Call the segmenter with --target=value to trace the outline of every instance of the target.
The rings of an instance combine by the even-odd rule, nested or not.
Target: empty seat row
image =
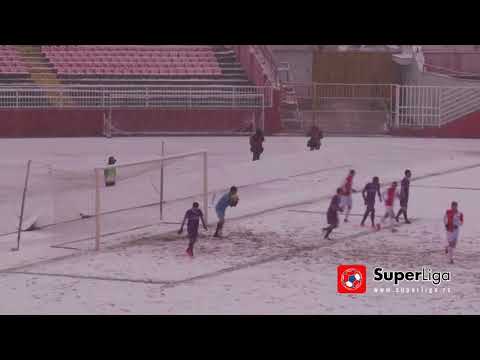
[[[0,60],[16,60],[20,59],[20,56],[17,54],[0,54]]]
[[[55,52],[95,52],[137,52],[141,53],[146,52],[154,52],[158,53],[172,51],[200,52],[214,52],[214,50],[209,48],[178,48],[168,47],[166,48],[146,48],[142,49],[132,48],[127,49],[121,48],[100,48],[96,49],[84,48],[74,48],[56,49],[42,48],[41,51],[50,53]],[[5,49],[8,50],[17,50],[15,49]]]
[[[10,65],[15,66],[24,65],[22,61],[17,59],[13,60],[8,60],[0,59],[0,65]]]
[[[217,62],[218,60],[214,57],[203,56],[201,57],[150,57],[145,58],[131,57],[115,57],[108,56],[104,57],[51,57],[48,59],[52,62],[66,61],[71,62],[130,62],[135,63],[148,61],[149,62],[177,62],[181,61],[186,62],[195,62],[200,61]]]
[[[5,74],[28,74],[28,72],[26,69],[18,68],[8,68],[0,67],[0,73]]]
[[[52,64],[56,67],[62,66],[65,67],[164,67],[168,68],[185,67],[217,67],[219,63],[213,62],[199,62],[191,63],[187,62],[167,63],[150,62],[134,63],[135,64],[121,62],[103,63],[93,62],[89,63],[83,62],[56,62]]]
[[[58,53],[53,53],[45,54],[46,57],[51,58],[65,57],[67,58],[90,57],[88,58],[109,57],[117,57],[140,58],[146,58],[183,57],[190,57],[194,58],[203,57],[215,58],[215,54],[212,52],[173,52],[151,53],[140,53],[136,52],[132,53],[125,52],[113,53],[101,53],[79,52],[60,52]],[[11,55],[16,55],[14,54],[8,54]]]
[[[94,67],[86,66],[80,67],[58,66],[54,68],[58,70],[79,69],[85,69],[90,71],[107,69],[108,70],[118,70],[116,69],[124,70],[130,70],[134,71],[139,69],[142,70],[162,70],[173,72],[180,71],[184,71],[185,69],[204,70],[211,70],[213,69],[222,71],[219,67],[212,66],[208,67],[179,67],[175,68],[155,67],[98,67]]]
[[[90,46],[68,46],[42,46],[42,51],[46,50],[50,50],[54,51],[59,50],[81,50],[104,51],[119,51],[117,50],[126,51],[166,51],[170,50],[185,51],[204,51],[211,50],[211,48],[207,46],[190,46],[186,47],[178,46],[164,46],[160,47],[156,46],[104,46],[100,45]]]
[[[149,69],[128,69],[114,68],[108,69],[104,68],[90,69],[84,69],[66,68],[64,69],[60,69],[56,72],[60,75],[72,74],[91,75],[135,75],[139,74],[152,75],[220,75],[222,74],[221,70],[216,68],[214,69],[203,68],[203,69],[196,68],[172,69]]]

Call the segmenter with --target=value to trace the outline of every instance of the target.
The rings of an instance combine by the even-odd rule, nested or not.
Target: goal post
[[[137,212],[146,206],[160,206],[160,215],[157,222],[161,224],[165,213],[171,211],[170,221],[176,219],[180,221],[187,207],[197,198],[202,205],[205,222],[208,222],[208,152],[203,150],[194,152],[176,154],[139,162],[122,163],[115,165],[95,168],[95,250],[99,250],[101,246],[102,230],[104,226],[103,217],[110,212],[113,205],[107,202],[115,197],[113,193],[126,199],[115,199],[115,206],[122,202],[126,207],[123,211],[138,208]],[[128,208],[128,198],[135,197],[134,188],[139,189],[139,197],[141,192],[148,193],[141,188],[149,177],[153,188],[155,183],[161,187],[157,190],[158,198],[156,202],[145,204],[139,202],[131,203]],[[115,173],[115,185],[107,185],[105,179],[105,172],[113,169]],[[169,165],[188,162],[188,165],[175,169],[169,170]],[[164,194],[164,179],[170,175],[169,190]],[[132,184],[131,188],[122,184],[123,182]],[[196,184],[202,185],[195,190]],[[164,208],[167,201],[169,208]],[[199,166],[195,165],[200,162]],[[159,213],[157,209],[157,217]]]

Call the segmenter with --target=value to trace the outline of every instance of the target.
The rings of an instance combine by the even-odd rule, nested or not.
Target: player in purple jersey
[[[336,194],[332,197],[327,213],[327,221],[329,226],[323,228],[322,230],[326,232],[324,238],[330,240],[329,236],[332,231],[337,227],[338,227],[339,221],[338,215],[338,211],[343,212],[343,208],[341,206],[341,200],[342,188],[338,188]]]
[[[363,226],[369,214],[370,214],[371,221],[372,227],[375,227],[375,199],[378,194],[378,196],[380,201],[382,201],[382,197],[380,191],[379,177],[375,176],[370,183],[366,184],[365,188],[363,189],[362,194],[366,208],[363,218],[361,222],[361,226]]]
[[[194,202],[192,208],[186,212],[178,234],[182,233],[185,222],[187,221],[187,231],[189,239],[189,243],[188,247],[186,251],[189,256],[193,257],[193,248],[196,241],[197,241],[199,224],[200,220],[202,221],[202,224],[205,230],[209,230],[208,229],[204,221],[203,213],[199,208],[198,202]]]
[[[411,174],[411,171],[407,169],[406,171],[405,169],[405,177],[402,179],[401,183],[400,198],[400,209],[397,214],[395,218],[397,222],[399,222],[399,218],[401,214],[403,214],[405,221],[405,223],[409,224],[411,223],[407,215],[407,210],[409,198],[409,190]]]

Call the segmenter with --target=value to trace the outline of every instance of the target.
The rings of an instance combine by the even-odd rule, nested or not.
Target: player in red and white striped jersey
[[[390,218],[390,224],[392,227],[392,232],[394,232],[395,231],[393,227],[393,221],[395,217],[394,210],[393,210],[395,199],[400,197],[400,195],[397,189],[397,182],[392,182],[392,183],[388,189],[382,194],[385,202],[385,209],[386,211],[384,216],[381,221],[381,224],[384,224],[387,219]],[[377,229],[381,228],[380,224],[377,224]]]
[[[458,203],[452,201],[451,208],[447,210],[444,216],[444,222],[446,230],[447,244],[445,251],[449,258],[450,261],[453,265],[453,251],[456,246],[458,240],[459,232],[459,227],[463,225],[464,221],[463,213],[458,210]]]
[[[341,187],[342,191],[341,198],[341,207],[346,210],[344,221],[344,222],[348,222],[348,217],[349,217],[353,202],[352,201],[352,193],[356,192],[358,191],[353,188],[353,179],[355,175],[356,171],[352,169],[352,170],[349,171],[349,174],[345,179]]]

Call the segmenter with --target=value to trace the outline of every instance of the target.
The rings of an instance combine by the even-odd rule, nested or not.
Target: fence
[[[321,119],[331,122],[346,121],[364,121],[372,122],[374,118],[378,122],[385,123],[391,126],[393,112],[392,107],[394,103],[395,85],[389,84],[337,84],[315,83],[297,83],[293,82],[285,84],[287,89],[293,89],[299,109],[299,116],[298,120],[300,128],[307,128],[313,123],[318,124]],[[287,93],[285,98],[288,98]]]
[[[273,92],[271,87],[263,86],[136,86],[47,86],[43,87],[27,86],[13,86],[0,88],[0,108],[114,108],[118,107],[141,108],[232,108],[271,108],[273,101]]]
[[[383,84],[334,84],[312,83],[288,83],[287,85],[294,88],[301,113],[314,112],[319,114],[331,112],[340,113],[350,113],[356,116],[361,113],[377,113],[384,112],[386,116],[388,127],[439,127],[469,114],[480,110],[480,87],[413,86],[407,85]]]
[[[269,86],[92,86],[38,86],[12,86],[0,88],[0,109],[84,108],[111,109],[119,108],[226,109],[266,109],[279,110],[273,100],[275,89]],[[459,87],[419,86],[384,84],[333,84],[311,83],[284,83],[293,88],[300,113],[304,111],[314,111],[320,113],[350,113],[354,118],[361,114],[385,114],[387,125],[394,127],[439,127],[469,114],[480,110],[480,87]]]
[[[278,73],[276,64],[274,61],[273,56],[268,48],[255,45],[233,45],[232,48],[236,54],[238,60],[247,74],[249,80],[258,86],[267,86],[272,85],[276,86],[278,81]],[[263,65],[260,58],[256,55],[260,53],[265,61]]]
[[[450,87],[428,86],[396,86],[397,105],[394,114],[396,127],[439,127],[469,114],[480,110],[480,87]]]
[[[279,83],[278,66],[272,52],[268,46],[266,45],[254,45],[254,48],[262,55],[265,60],[265,64],[267,68],[266,71],[269,73],[271,81],[274,85],[278,85]]]

